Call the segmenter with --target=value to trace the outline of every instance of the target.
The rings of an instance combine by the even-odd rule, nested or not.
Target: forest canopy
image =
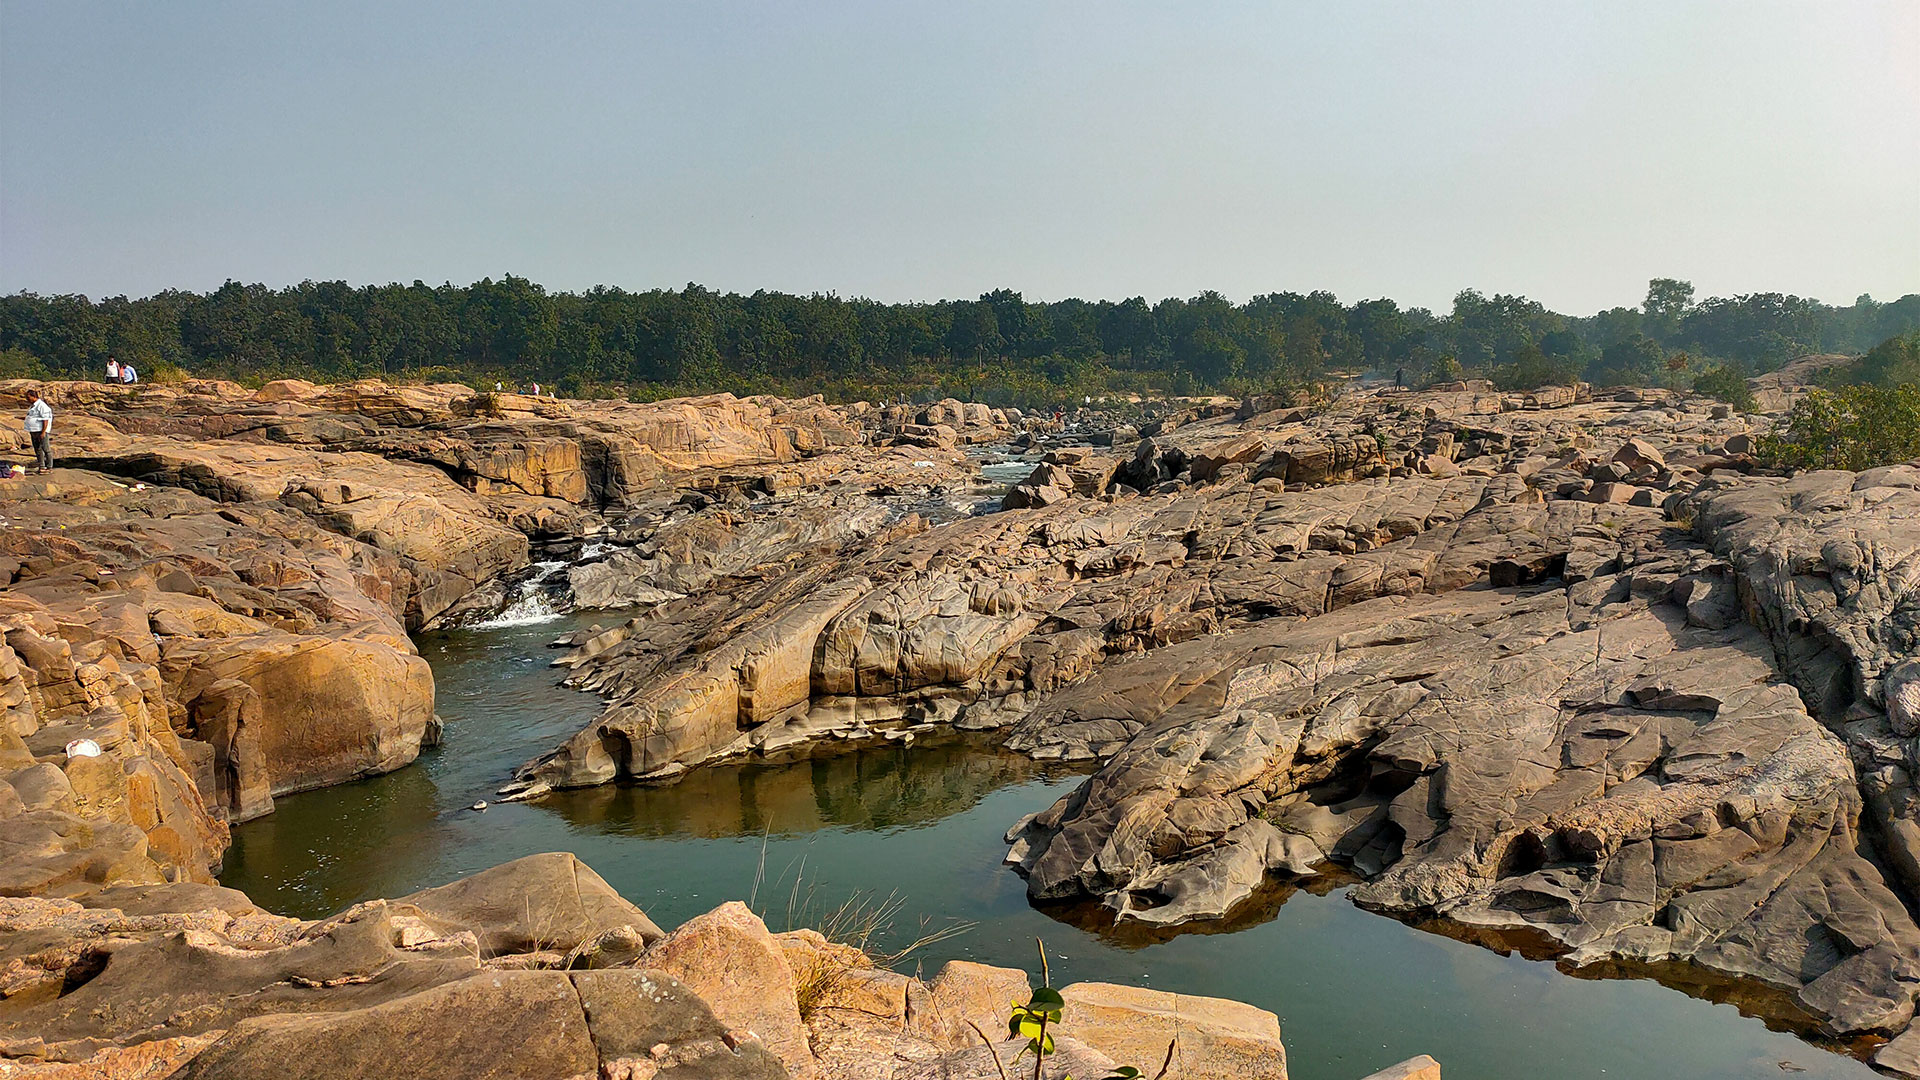
[[[1213,290],[1188,298],[1033,302],[1005,288],[968,300],[892,304],[828,294],[720,293],[692,283],[680,290],[555,292],[511,274],[466,285],[305,283],[278,290],[231,281],[207,294],[171,290],[139,299],[20,293],[0,298],[0,377],[96,377],[109,354],[134,363],[148,379],[184,372],[250,381],[287,377],[332,381],[364,377],[521,385],[537,380],[568,395],[654,397],[705,391],[824,393],[836,398],[949,394],[999,403],[1039,404],[1082,394],[1244,392],[1299,386],[1339,374],[1371,372],[1413,383],[1475,374],[1518,388],[1586,378],[1611,384],[1688,386],[1705,372],[1758,374],[1807,353],[1863,353],[1920,329],[1920,294],[1882,303],[1864,295],[1847,308],[1774,292],[1698,300],[1688,282],[1655,278],[1641,303],[1577,317],[1561,314],[1523,296],[1462,291],[1443,314],[1378,298],[1345,304],[1328,292],[1266,294],[1237,305]],[[1906,352],[1876,367],[1910,371]]]

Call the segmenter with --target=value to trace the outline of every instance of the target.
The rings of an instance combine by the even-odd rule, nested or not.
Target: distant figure
[[[501,392],[503,388],[503,384],[499,381],[496,381],[495,392]]]
[[[120,381],[120,366],[115,358],[110,355],[106,363],[106,382],[111,383]]]
[[[532,384],[532,396],[538,398],[541,393],[541,386],[536,382]]]
[[[53,414],[51,408],[41,397],[38,390],[28,389],[25,396],[30,404],[25,416],[25,429],[29,435],[35,456],[36,471],[44,472],[52,469],[52,459],[50,447],[50,427]]]
[[[121,380],[122,384],[134,384],[139,380],[134,365],[127,363],[120,366]]]
[[[1405,386],[1405,374],[1404,367],[1396,369],[1395,387],[1402,388]]]

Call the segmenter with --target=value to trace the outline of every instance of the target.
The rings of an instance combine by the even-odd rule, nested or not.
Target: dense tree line
[[[510,276],[467,285],[305,283],[280,290],[231,282],[207,294],[171,290],[141,299],[22,293],[0,298],[0,375],[94,376],[110,354],[137,364],[150,378],[181,371],[254,380],[287,376],[332,380],[369,376],[547,384],[567,393],[657,394],[694,390],[963,393],[992,400],[1041,400],[1067,393],[1131,390],[1238,392],[1306,383],[1336,372],[1373,371],[1414,381],[1481,373],[1518,387],[1585,377],[1608,383],[1684,382],[1709,369],[1756,374],[1812,351],[1859,353],[1920,327],[1920,294],[1881,304],[1865,296],[1846,308],[1777,293],[1694,300],[1691,284],[1657,278],[1641,304],[1572,318],[1521,296],[1460,292],[1446,314],[1376,298],[1345,305],[1329,292],[1267,294],[1237,305],[1211,290],[1189,299],[1029,302],[1018,292],[1000,289],[971,300],[892,304],[827,295],[723,294],[692,284],[681,290],[552,292],[525,278]]]

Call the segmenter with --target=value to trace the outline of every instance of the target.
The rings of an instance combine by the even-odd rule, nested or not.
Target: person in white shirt
[[[50,447],[50,428],[53,412],[36,390],[28,389],[26,395],[29,405],[25,418],[25,429],[29,435],[34,451],[37,471],[43,472],[52,469],[52,457]]]
[[[132,384],[138,382],[137,373],[134,367],[131,363],[121,365],[121,375],[123,384]]]
[[[110,355],[106,365],[106,380],[109,384],[120,380],[120,366],[115,358]]]

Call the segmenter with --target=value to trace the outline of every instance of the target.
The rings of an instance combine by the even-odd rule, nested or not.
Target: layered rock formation
[[[94,474],[58,470],[0,485],[0,566],[11,583],[0,595],[0,679],[8,712],[0,736],[9,848],[0,872],[13,878],[8,894],[60,894],[118,882],[209,881],[226,847],[226,823],[270,811],[273,796],[397,768],[415,757],[433,722],[431,674],[406,637],[399,614],[400,565],[391,555],[315,527],[305,516],[277,504],[222,505],[178,489],[127,486]],[[98,753],[69,750],[85,739]]]
[[[908,980],[725,908],[666,937],[609,898],[563,943],[486,904],[459,916],[426,895],[299,925],[207,892],[229,821],[267,812],[274,795],[399,767],[434,731],[431,681],[405,633],[499,603],[498,586],[543,549],[570,558],[568,599],[623,613],[568,643],[565,678],[608,699],[598,721],[518,773],[513,796],[619,780],[675,781],[704,765],[960,729],[994,729],[1011,748],[1096,770],[1053,808],[1012,827],[1010,857],[1036,901],[1099,899],[1119,919],[1167,927],[1244,915],[1273,879],[1347,866],[1367,907],[1581,968],[1740,985],[1751,1008],[1859,1047],[1880,1043],[1883,1068],[1920,1076],[1920,1034],[1907,1034],[1920,988],[1920,801],[1912,778],[1920,767],[1920,471],[1757,476],[1753,416],[1663,391],[1497,393],[1487,384],[1353,394],[1311,410],[1261,401],[1197,406],[1079,443],[1015,414],[957,402],[879,408],[721,396],[655,404],[561,402],[455,388],[284,383],[253,391],[213,382],[158,388],[52,386],[66,470],[2,486],[0,665],[0,895],[19,897],[0,945],[20,958],[0,1013],[16,1060],[138,1054],[221,1077],[383,1031],[426,1031],[446,1017],[537,1010],[551,1036],[526,1052],[542,1069],[618,1075],[987,1076],[993,1061],[948,1003],[1004,996],[1012,975]],[[1111,1034],[1151,1031],[1167,1004],[1084,987],[1085,1010],[1123,1012],[1062,1036],[1086,1069],[1141,1055]],[[150,1007],[82,1013],[89,993],[138,996],[137,969],[207,964],[250,1009],[159,995]],[[997,513],[977,513],[976,448],[1020,435],[1039,460]],[[1220,1006],[1208,1059],[1233,1076],[1268,1060],[1264,1023]]]
[[[1911,468],[1781,479],[1752,475],[1753,421],[1706,402],[1646,392],[1503,395],[1468,385],[1435,393],[1361,395],[1318,411],[1248,409],[1182,418],[1126,449],[1056,449],[1008,497],[1009,511],[895,535],[818,532],[810,556],[704,578],[706,595],[656,598],[652,613],[584,642],[561,662],[614,703],[600,721],[521,773],[519,794],[627,777],[658,782],[733,756],[797,753],[819,738],[905,737],[934,725],[1006,728],[1008,745],[1039,756],[1104,763],[1084,785],[1008,835],[1035,900],[1103,899],[1119,918],[1166,925],[1225,917],[1272,879],[1336,860],[1366,877],[1354,898],[1376,909],[1585,965],[1657,973],[1686,969],[1764,990],[1753,1007],[1839,1039],[1886,1039],[1910,1024],[1916,991],[1912,772],[1916,531]]]
[[[248,1080],[261,1076],[498,1078],[546,1080],[556,1077],[883,1080],[981,1076],[990,1059],[977,1032],[1002,1028],[1009,1000],[1025,999],[1030,987],[1024,972],[952,961],[929,983],[876,966],[864,953],[805,929],[775,935],[742,904],[727,904],[666,934],[570,855],[537,855],[406,897],[362,903],[325,920],[303,922],[267,914],[230,889],[188,884],[121,885],[75,900],[0,898],[0,1070],[19,1075]],[[1274,1015],[1236,1003],[1088,983],[1071,988],[1057,1065],[1102,1069],[1176,1042],[1175,1080],[1285,1079],[1285,1055]],[[1019,1044],[997,1048],[1009,1060]]]

